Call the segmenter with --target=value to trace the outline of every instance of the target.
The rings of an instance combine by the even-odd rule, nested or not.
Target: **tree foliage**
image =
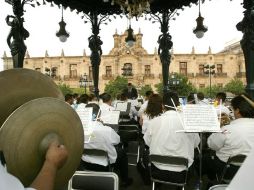
[[[126,78],[119,76],[117,76],[116,79],[112,80],[110,80],[108,84],[106,84],[104,91],[104,92],[108,93],[113,97],[111,98],[116,98],[117,94],[118,94],[122,93],[125,88],[127,87],[128,81]]]
[[[179,81],[179,84],[177,85],[169,85],[170,90],[176,91],[177,92],[179,96],[186,96],[191,92],[195,92],[198,90],[189,82],[187,77],[183,75],[175,73],[177,74],[173,75],[176,77],[173,79],[169,79],[169,83],[173,82],[171,81],[170,80],[175,80]],[[155,89],[156,88],[158,94],[163,95],[163,84],[161,83],[159,83],[155,85]]]
[[[208,86],[204,88],[199,88],[198,91],[204,93],[205,98],[206,97],[215,98],[216,94],[219,92],[223,92],[224,90],[225,89],[217,85],[212,85],[211,88],[211,96],[210,93],[210,86]]]
[[[62,92],[64,96],[69,93],[70,94],[72,94],[73,93],[70,87],[64,83],[60,83],[62,84],[58,84],[58,86]]]
[[[151,85],[145,85],[141,87],[138,91],[139,94],[144,97],[147,91],[150,91],[148,90],[152,91],[152,89]]]
[[[228,83],[226,84],[224,88],[226,92],[230,92],[237,95],[238,94],[240,94],[244,92],[245,87],[243,83],[240,79],[235,78],[233,79]]]

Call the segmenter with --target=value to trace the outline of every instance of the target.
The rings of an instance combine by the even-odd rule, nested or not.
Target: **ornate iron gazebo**
[[[138,18],[141,11],[149,15],[152,20],[159,21],[162,34],[158,37],[159,46],[158,51],[162,65],[163,87],[164,92],[169,91],[168,84],[169,68],[171,57],[170,50],[173,44],[171,40],[171,36],[168,31],[170,18],[175,11],[184,7],[185,6],[189,6],[193,3],[197,4],[200,0],[118,0],[73,0],[69,1],[63,0],[41,0],[43,3],[47,2],[55,4],[59,6],[68,7],[72,10],[75,10],[79,13],[83,13],[86,19],[91,22],[92,28],[92,35],[88,38],[89,42],[89,47],[91,50],[91,55],[90,57],[93,71],[94,87],[94,92],[97,97],[99,93],[98,85],[99,73],[99,67],[101,60],[102,51],[101,46],[103,42],[100,38],[99,34],[100,30],[100,24],[107,21],[110,16],[115,16],[123,14],[127,14]],[[253,99],[254,97],[254,23],[254,0],[243,0],[243,7],[246,9],[243,20],[237,24],[237,30],[242,31],[244,35],[241,44],[244,54],[245,59],[246,75],[247,82],[246,91]],[[26,3],[38,3],[39,0],[5,0],[13,6],[13,10],[14,16],[9,16],[9,18],[13,17],[12,21],[8,20],[7,24],[11,26],[12,28],[7,40],[12,52],[14,67],[23,67],[23,62],[26,48],[24,41],[29,35],[28,31],[23,26],[24,21],[23,16],[24,12],[23,7]],[[128,3],[131,4],[140,3],[138,10],[130,8],[130,6],[123,7],[119,5]],[[10,35],[11,35],[17,39],[15,44],[10,44]]]

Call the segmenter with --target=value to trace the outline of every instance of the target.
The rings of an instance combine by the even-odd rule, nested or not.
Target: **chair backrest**
[[[83,155],[92,156],[97,156],[106,158],[108,163],[108,168],[110,172],[112,169],[110,164],[110,160],[108,154],[108,152],[100,149],[84,149],[83,151]]]
[[[183,179],[181,182],[171,181],[164,181],[159,178],[155,177],[154,177],[152,169],[151,170],[151,180],[154,182],[152,183],[156,182],[168,184],[179,186],[183,186],[185,185],[187,181],[188,169],[188,159],[183,157],[170,156],[158,155],[152,154],[149,156],[150,162],[150,163],[164,165],[184,166],[184,167],[186,171],[184,177],[183,175]]]
[[[215,185],[209,188],[209,190],[226,190],[226,189],[228,186],[228,184],[218,184],[220,185]]]
[[[126,143],[130,142],[131,141],[138,141],[139,139],[140,130],[139,129],[137,125],[119,125],[118,132],[119,135],[121,139],[121,142]]]
[[[68,188],[68,190],[118,190],[119,188],[119,181],[118,177],[115,173],[111,172],[99,172],[81,171],[76,171],[72,177],[69,181]]]
[[[224,182],[229,183],[232,179],[244,161],[246,157],[246,155],[238,154],[240,155],[233,156],[228,159],[227,163],[222,172],[221,177],[219,182]]]
[[[188,159],[182,157],[168,156],[160,155],[156,155],[152,154],[151,156],[150,154],[150,162],[155,163],[161,164],[164,165],[170,165],[181,166],[185,166],[186,170],[188,170]]]

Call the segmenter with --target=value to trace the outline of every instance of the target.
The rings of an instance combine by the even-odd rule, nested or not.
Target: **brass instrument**
[[[226,125],[229,125],[231,121],[230,116],[224,113],[222,113],[220,119],[219,117],[220,122],[220,126],[222,127]]]

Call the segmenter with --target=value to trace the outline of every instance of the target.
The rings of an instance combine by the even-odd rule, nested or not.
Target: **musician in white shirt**
[[[102,117],[109,114],[110,112],[108,111],[112,111],[116,109],[112,106],[111,107],[112,103],[112,99],[110,94],[106,93],[104,93],[101,97],[102,101],[103,101],[100,105],[101,115]]]
[[[215,157],[205,157],[204,162],[205,167],[204,169],[204,173],[207,173],[210,180],[215,179],[216,173],[220,175],[229,157],[235,156],[239,154],[248,155],[250,151],[254,146],[254,107],[249,103],[246,100],[243,96],[237,96],[231,100],[231,104],[233,108],[234,115],[236,119],[229,124],[222,127],[223,133],[215,133],[211,135],[208,139],[208,146],[217,153]]]
[[[145,93],[145,101],[141,106],[138,112],[138,117],[141,117],[145,110],[146,110],[148,103],[149,98],[153,93],[153,91],[149,90]]]
[[[174,109],[174,105],[171,100],[172,99],[177,107],[179,104],[179,100],[178,95],[172,92],[168,92],[170,93],[165,93],[163,97],[163,101],[165,112],[164,114],[151,120],[149,124],[146,132],[144,136],[145,143],[150,147],[150,154],[154,154],[184,157],[188,159],[188,163],[189,167],[192,165],[194,157],[194,148],[197,147],[200,141],[198,134],[190,133],[189,134],[185,133],[176,133],[177,130],[182,130],[183,128],[180,120],[179,113]],[[184,167],[180,166],[168,166],[156,164],[154,166],[152,163],[152,170],[157,171],[158,175],[163,176],[166,178],[170,178],[170,176],[174,176],[181,175],[184,171]]]
[[[147,107],[144,113],[141,115],[140,120],[139,122],[142,127],[142,134],[146,134],[145,133],[150,122],[153,118],[160,116],[163,112],[162,98],[161,98],[159,94],[152,94],[149,99]]]
[[[124,186],[128,186],[132,183],[132,179],[128,177],[128,159],[126,154],[123,149],[122,149],[116,146],[120,143],[120,138],[119,136],[111,127],[105,126],[100,122],[95,120],[96,121],[91,122],[92,131],[93,131],[89,142],[84,142],[84,149],[98,149],[103,150],[108,152],[110,163],[114,165],[114,168],[118,168],[120,171],[120,177],[122,181]],[[93,156],[89,156],[83,155],[81,159],[85,162],[80,163],[86,168],[93,170],[105,170],[108,165],[107,159]],[[100,107],[96,104],[94,103],[90,103],[92,104],[87,104],[86,108],[87,107],[92,107],[93,109],[93,115],[101,114],[99,112]]]
[[[222,92],[220,92],[216,94],[216,98],[215,100],[217,105],[215,105],[216,107],[215,106],[217,113],[217,115],[223,114],[223,113],[227,115],[228,116],[230,116],[230,112],[229,107],[228,109],[225,105],[226,95],[226,93]]]

